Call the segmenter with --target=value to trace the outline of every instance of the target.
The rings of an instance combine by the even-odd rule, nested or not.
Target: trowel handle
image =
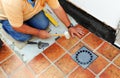
[[[27,44],[39,44],[36,42],[28,41]]]
[[[51,34],[51,36],[64,36],[64,34]]]

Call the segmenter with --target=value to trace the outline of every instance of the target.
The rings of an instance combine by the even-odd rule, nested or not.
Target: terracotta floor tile
[[[77,37],[68,39],[65,39],[65,37],[61,37],[61,38],[57,40],[58,43],[66,49],[69,50],[79,39]]]
[[[66,54],[66,55],[61,58],[61,59],[56,62],[56,65],[66,74],[67,74],[73,69],[77,66],[77,63],[73,61],[70,55]]]
[[[112,46],[114,45],[112,45],[107,42],[105,42],[98,50],[99,54],[100,53],[106,57],[110,60],[113,60],[114,57],[120,53],[120,50],[115,47]]]
[[[25,67],[23,67],[15,72],[16,73],[12,74],[11,78],[35,78],[33,74],[28,68],[24,66]]]
[[[70,74],[68,78],[95,78],[95,77],[90,71],[83,69],[79,67],[80,68],[78,68],[73,72]]]
[[[116,65],[120,67],[120,55],[114,62]]]
[[[95,49],[104,41],[95,35],[91,33],[83,39],[84,42],[89,45],[92,49]]]
[[[120,69],[117,68],[113,65],[112,65],[106,69],[100,76],[100,78],[120,78]]]
[[[1,66],[3,69],[8,75],[15,71],[15,70],[23,64],[21,60],[15,55],[12,56],[7,60],[1,64]]]
[[[65,52],[60,46],[55,43],[52,45],[44,51],[44,54],[52,61],[54,61],[59,57]]]
[[[46,58],[41,54],[39,54],[39,55],[34,58],[34,59],[30,61],[28,65],[32,68],[35,73],[37,74],[44,70],[44,69],[50,65],[50,64]]]
[[[9,56],[13,53],[5,44],[0,50],[0,62]]]
[[[99,56],[89,67],[93,72],[97,74],[103,69],[104,69],[104,68],[108,63],[103,57]]]
[[[82,46],[83,46],[85,45],[81,42],[79,43],[71,49],[70,50],[69,52],[72,54],[76,53]]]
[[[6,77],[0,69],[0,78],[6,78]]]
[[[63,73],[59,71],[56,67],[52,66],[51,67],[47,69],[44,73],[43,73],[37,78],[64,78],[64,77]]]

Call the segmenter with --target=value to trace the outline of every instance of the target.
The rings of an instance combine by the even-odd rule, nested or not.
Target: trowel
[[[49,43],[42,42],[40,41],[38,42],[28,41],[27,44],[37,44],[39,49],[43,49],[48,46],[49,46]]]

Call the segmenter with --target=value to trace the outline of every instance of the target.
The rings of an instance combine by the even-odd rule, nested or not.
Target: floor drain
[[[72,57],[78,64],[84,68],[87,68],[97,57],[98,56],[91,51],[85,47],[83,47],[79,49],[76,53],[72,55]]]

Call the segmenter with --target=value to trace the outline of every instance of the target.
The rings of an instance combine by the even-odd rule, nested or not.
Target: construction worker
[[[81,36],[83,33],[80,28],[77,27],[72,25],[69,20],[65,12],[61,6],[60,5],[58,1],[59,0],[0,0],[0,21],[2,24],[3,29],[10,35],[15,39],[19,41],[25,41],[30,39],[32,35],[43,39],[51,37],[51,35],[45,30],[49,25],[49,21],[48,19],[45,15],[43,11],[44,6],[45,8],[46,2],[49,6],[58,17],[65,25],[68,29],[68,30],[72,37],[76,36],[81,37]]]

